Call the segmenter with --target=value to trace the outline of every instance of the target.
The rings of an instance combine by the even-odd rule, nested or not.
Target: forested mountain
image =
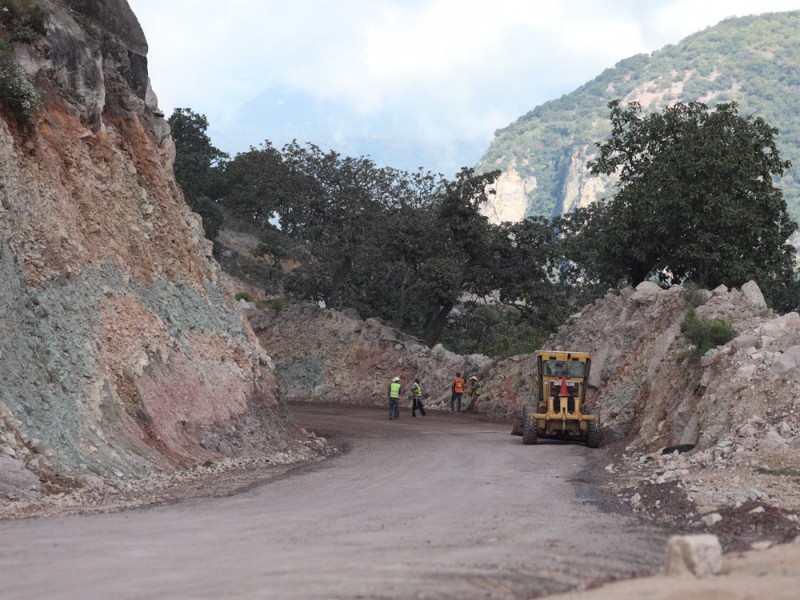
[[[800,217],[800,50],[800,11],[728,19],[651,54],[639,54],[624,60],[573,92],[537,107],[507,127],[497,131],[494,139],[478,166],[478,170],[500,169],[505,172],[495,204],[500,207],[516,204],[509,214],[553,216],[611,194],[608,183],[588,175],[585,162],[597,154],[595,144],[606,139],[610,132],[608,103],[614,99],[639,102],[646,111],[656,111],[675,101],[701,101],[711,106],[728,101],[738,102],[741,115],[759,115],[781,132],[777,138],[782,157],[794,163],[779,182],[794,220]],[[495,217],[502,218],[499,208]]]

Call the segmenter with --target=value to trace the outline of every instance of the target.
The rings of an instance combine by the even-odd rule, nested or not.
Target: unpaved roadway
[[[343,455],[229,497],[198,500],[117,513],[0,522],[0,598],[9,599],[206,598],[526,598],[569,589],[576,585],[657,570],[662,561],[666,534],[649,528],[630,517],[606,511],[582,481],[590,450],[581,445],[549,444],[527,447],[509,433],[509,425],[482,422],[463,415],[433,414],[413,420],[405,410],[398,421],[389,421],[385,410],[300,406],[292,407],[299,424],[350,447]]]

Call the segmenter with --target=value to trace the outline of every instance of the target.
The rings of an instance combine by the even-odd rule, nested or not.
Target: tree
[[[183,192],[189,206],[202,217],[207,237],[213,240],[216,236],[223,221],[222,212],[216,201],[221,195],[222,167],[229,156],[211,144],[211,140],[206,133],[209,124],[206,116],[194,112],[188,108],[176,108],[168,120],[176,147],[176,156],[173,169],[177,181]]]
[[[452,182],[445,180],[438,194],[437,224],[440,247],[436,257],[425,264],[425,293],[432,299],[433,309],[422,337],[428,346],[432,347],[440,337],[450,313],[465,292],[483,296],[490,294],[493,288],[492,274],[496,249],[503,240],[497,228],[490,225],[487,218],[480,212],[482,205],[487,201],[491,186],[499,175],[499,170],[477,175],[473,169],[463,168]]]
[[[578,217],[585,222],[581,233],[596,249],[604,266],[603,275],[610,280],[618,276],[635,285],[653,273],[671,282],[690,280],[709,288],[719,285],[739,286],[750,279],[768,281],[794,263],[794,248],[786,242],[797,226],[790,218],[781,191],[773,183],[773,177],[782,175],[791,164],[782,160],[774,138],[778,132],[759,117],[740,116],[735,103],[720,104],[711,112],[703,102],[678,103],[660,112],[643,117],[640,105],[633,103],[624,108],[618,100],[610,103],[612,132],[608,140],[598,145],[601,156],[588,164],[592,174],[618,174],[619,180],[615,197]]]
[[[293,194],[301,195],[300,190],[293,189],[303,184],[299,178],[293,178],[281,152],[267,141],[258,148],[251,147],[248,151],[238,154],[224,165],[224,203],[226,208],[249,221],[261,226],[269,227],[279,206],[286,204]]]
[[[468,294],[481,298],[498,295],[536,328],[559,312],[550,295],[557,288],[550,280],[559,247],[554,229],[543,218],[503,227],[491,224],[480,212],[498,172],[479,175],[465,168],[452,180],[421,171],[414,173],[378,167],[368,158],[345,157],[310,144],[301,146],[294,142],[278,150],[268,144],[238,155],[226,165],[225,207],[259,226],[263,234],[259,252],[277,259],[289,259],[293,265],[285,280],[285,291],[304,299],[323,302],[330,307],[352,306],[363,316],[378,316],[434,345],[440,338],[453,308]],[[536,312],[543,303],[551,310]]]

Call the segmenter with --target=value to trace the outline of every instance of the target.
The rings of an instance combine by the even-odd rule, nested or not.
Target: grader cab
[[[586,391],[591,365],[591,354],[583,352],[539,351],[536,355],[536,363],[534,373],[536,384],[533,400],[523,406],[523,443],[527,445],[536,444],[539,438],[545,438],[581,441],[591,448],[596,448],[600,446],[599,425],[599,416],[586,405]]]

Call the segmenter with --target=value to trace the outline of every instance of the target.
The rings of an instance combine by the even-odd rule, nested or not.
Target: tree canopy
[[[283,289],[297,297],[321,302],[330,307],[354,307],[364,316],[378,316],[420,337],[432,347],[441,337],[454,308],[466,297],[494,298],[495,304],[513,306],[521,319],[545,319],[557,311],[529,310],[554,284],[550,277],[558,246],[555,231],[544,218],[515,225],[493,226],[481,212],[498,172],[478,174],[466,167],[452,179],[421,171],[413,173],[377,166],[367,157],[354,158],[294,142],[277,149],[268,143],[238,155],[225,166],[224,205],[226,209],[259,224],[263,229],[262,252],[288,260],[293,265],[285,277]]]
[[[221,192],[222,169],[229,156],[214,146],[206,133],[209,123],[205,115],[196,113],[188,108],[176,108],[168,120],[176,147],[176,156],[173,169],[177,180],[190,207],[202,217],[207,238],[214,240],[223,222],[221,210],[216,202]]]
[[[654,114],[644,115],[637,102],[623,106],[618,100],[609,104],[612,129],[609,139],[599,144],[600,156],[588,164],[592,173],[619,176],[615,197],[574,215],[580,248],[586,261],[588,247],[595,250],[594,265],[598,276],[611,283],[621,279],[636,284],[654,273],[669,282],[691,281],[709,289],[721,284],[738,286],[753,278],[766,286],[792,272],[794,249],[787,241],[797,227],[788,214],[782,193],[772,181],[791,165],[782,159],[774,140],[778,132],[759,117],[741,116],[735,103],[719,104],[714,111],[701,102],[678,103]]]

